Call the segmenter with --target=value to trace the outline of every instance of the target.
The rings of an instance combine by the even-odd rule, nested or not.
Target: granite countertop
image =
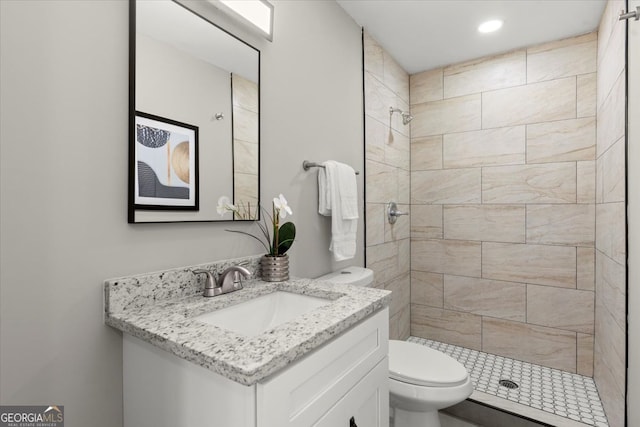
[[[105,287],[105,323],[124,332],[150,343],[179,357],[197,364],[236,382],[246,385],[252,385],[261,381],[325,343],[373,313],[388,306],[391,297],[389,291],[338,284],[310,279],[294,279],[284,282],[272,283],[255,280],[245,282],[244,289],[220,296],[205,298],[198,294],[152,301],[148,298],[139,303],[130,290],[123,292],[115,287],[123,283],[116,281],[107,281]],[[280,290],[329,299],[330,303],[255,336],[250,337],[193,319],[197,316]]]

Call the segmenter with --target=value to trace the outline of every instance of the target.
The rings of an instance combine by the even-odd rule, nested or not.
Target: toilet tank
[[[341,284],[345,284],[368,287],[372,285],[374,276],[373,270],[367,268],[352,266],[318,277],[317,280],[323,280]]]

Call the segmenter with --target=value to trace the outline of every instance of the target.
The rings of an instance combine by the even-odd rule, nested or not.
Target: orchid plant
[[[280,193],[279,197],[274,198],[272,202],[272,212],[271,216],[263,207],[262,209],[264,213],[262,220],[256,223],[261,232],[262,238],[244,231],[234,230],[226,230],[226,231],[244,234],[249,236],[257,240],[264,246],[267,251],[267,255],[275,257],[282,256],[290,249],[295,239],[296,230],[294,224],[289,221],[281,224],[280,221],[293,214],[292,210],[284,196]],[[240,214],[240,209],[232,204],[228,197],[223,196],[218,199],[217,212],[222,216],[227,212],[232,212],[236,214]],[[271,223],[267,225],[267,217]]]

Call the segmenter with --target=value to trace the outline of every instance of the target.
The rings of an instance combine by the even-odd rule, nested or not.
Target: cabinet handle
[[[350,423],[349,427],[358,427],[355,421],[355,419],[356,418],[352,417],[351,416]]]

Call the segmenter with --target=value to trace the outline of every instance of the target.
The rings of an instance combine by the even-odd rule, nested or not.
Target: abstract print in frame
[[[198,127],[161,117],[136,111],[135,124],[135,169],[134,204],[136,209],[181,210],[198,210]]]

